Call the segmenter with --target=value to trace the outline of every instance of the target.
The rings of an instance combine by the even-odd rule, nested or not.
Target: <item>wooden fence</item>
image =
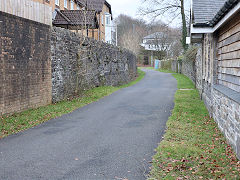
[[[24,18],[41,23],[46,24],[51,26],[52,24],[52,9],[51,7],[37,2],[33,2],[32,0],[0,0],[0,11],[7,13]]]

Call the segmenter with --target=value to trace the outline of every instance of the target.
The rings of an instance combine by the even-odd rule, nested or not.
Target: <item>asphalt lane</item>
[[[177,82],[171,75],[151,70],[145,70],[146,74],[145,78],[137,84],[127,88],[122,89],[109,96],[104,98],[97,102],[90,104],[71,113],[49,121],[41,125],[23,132],[8,137],[0,140],[0,180],[36,180],[40,179],[53,180],[109,180],[120,179],[137,180],[146,179],[149,170],[151,158],[164,133],[167,120],[174,106],[174,95],[177,88]]]

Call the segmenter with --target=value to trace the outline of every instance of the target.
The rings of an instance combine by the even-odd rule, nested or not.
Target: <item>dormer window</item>
[[[71,10],[74,10],[74,4],[73,0],[71,0],[70,4],[71,2]]]
[[[66,8],[67,10],[68,6],[68,0],[64,0],[64,8]]]
[[[59,0],[55,0],[55,5],[59,6]]]
[[[102,14],[101,18],[102,16],[101,21],[102,21],[102,25],[104,25],[104,16]]]
[[[106,16],[106,25],[110,25],[110,17],[108,16]]]

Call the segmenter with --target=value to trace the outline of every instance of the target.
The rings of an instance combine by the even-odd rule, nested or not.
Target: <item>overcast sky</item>
[[[107,0],[111,5],[112,6],[113,16],[115,18],[120,14],[125,14],[136,18],[137,17],[136,14],[140,4],[141,4],[141,0]]]
[[[113,18],[116,18],[118,15],[123,14],[128,15],[135,18],[142,18],[147,21],[150,22],[152,19],[150,17],[146,17],[146,15],[144,18],[137,13],[142,3],[142,0],[106,0],[111,4],[113,13]],[[163,18],[161,19],[157,19],[169,24],[167,23],[171,23],[169,25],[173,27],[177,27],[181,26],[181,22],[180,15],[178,18],[173,21],[169,21],[169,19]],[[187,0],[185,4],[187,6],[186,9],[189,9],[190,7],[190,0]],[[146,7],[146,4],[145,5]]]

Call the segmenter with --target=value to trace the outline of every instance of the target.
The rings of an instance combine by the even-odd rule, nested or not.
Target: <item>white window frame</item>
[[[106,25],[110,25],[110,16],[106,16]]]
[[[74,10],[74,4],[73,0],[71,0],[70,3],[70,9],[73,10]]]
[[[102,25],[104,25],[104,15],[102,13]]]
[[[55,5],[59,6],[59,1],[61,0],[55,0]]]
[[[64,0],[64,8],[66,8],[67,10],[68,6],[68,0]]]

